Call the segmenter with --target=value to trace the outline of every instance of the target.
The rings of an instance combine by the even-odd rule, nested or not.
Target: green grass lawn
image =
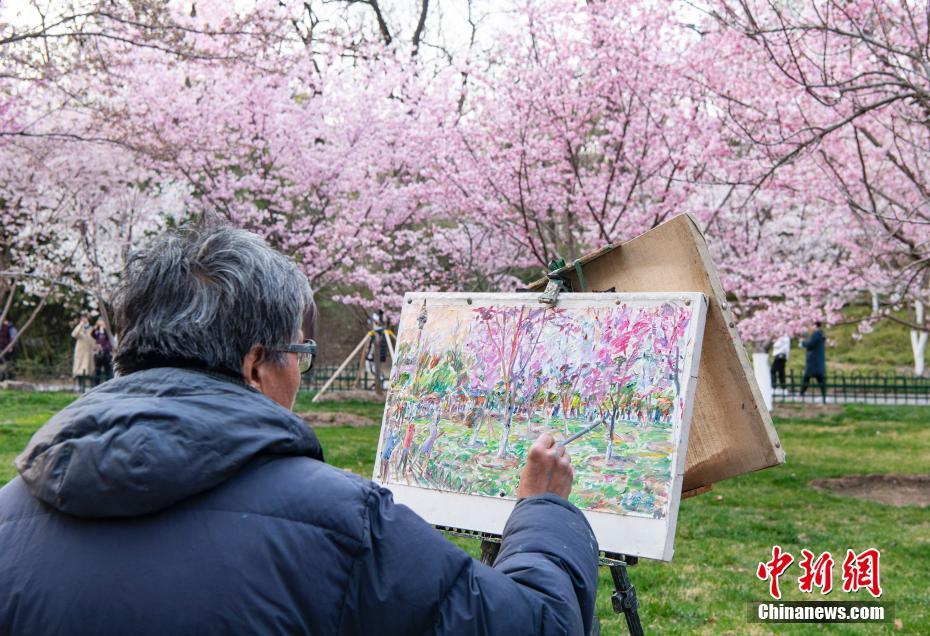
[[[768,559],[775,543],[797,558],[781,581],[785,600],[813,599],[797,591],[798,561],[802,547],[817,553],[830,550],[834,558],[834,590],[828,600],[870,600],[868,592],[842,593],[840,564],[847,548],[858,551],[871,547],[880,548],[883,600],[893,602],[904,633],[925,633],[930,620],[930,510],[913,507],[897,508],[818,492],[807,486],[810,479],[869,473],[930,474],[930,410],[919,407],[860,406],[847,406],[842,413],[776,419],[776,425],[789,458],[786,465],[723,482],[708,493],[681,503],[675,558],[671,563],[642,562],[630,570],[641,604],[640,612],[646,631],[652,633],[872,633],[892,630],[890,625],[759,625],[746,622],[746,602],[767,598],[767,584],[755,578],[757,563]],[[12,459],[22,448],[33,431],[50,415],[74,398],[68,394],[28,394],[0,391],[0,484],[13,476]],[[377,444],[378,427],[322,428],[317,430],[329,462],[370,478]],[[605,634],[625,634],[623,619],[614,615],[610,607],[611,584],[608,571],[602,568],[597,608]],[[380,406],[361,402],[323,402],[313,405],[302,395],[297,410],[343,410],[380,419]],[[476,541],[459,539],[455,541],[474,555],[479,549]]]
[[[294,405],[293,410],[298,413],[311,412],[315,410],[331,412],[343,412],[366,417],[379,424],[382,420],[383,410],[383,403],[355,400],[336,401],[322,400],[316,404],[311,401],[316,392],[300,391]]]
[[[66,406],[75,399],[74,393],[28,393],[0,390],[0,484],[4,484],[16,475],[13,461],[16,455],[23,449],[35,430],[51,417],[55,413]]]

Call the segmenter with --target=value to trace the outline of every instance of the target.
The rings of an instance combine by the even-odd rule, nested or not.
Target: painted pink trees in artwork
[[[464,343],[474,358],[474,366],[470,371],[466,389],[476,404],[477,410],[470,442],[474,447],[480,444],[479,437],[483,426],[487,425],[489,435],[493,430],[493,423],[489,421],[487,416],[495,399],[495,392],[501,385],[501,375],[502,369],[497,350],[491,347],[475,346],[473,338]],[[483,334],[478,340],[483,340]]]
[[[543,347],[538,347],[529,363],[523,370],[521,374],[514,377],[513,385],[514,397],[514,416],[522,412],[526,420],[527,433],[531,435],[534,431],[532,420],[538,405],[542,403],[547,378],[543,376],[544,365],[542,358],[545,352]]]
[[[591,334],[586,332],[579,324],[566,321],[559,325],[560,339],[551,345],[550,357],[553,361],[549,366],[555,370],[550,379],[551,390],[555,397],[552,409],[558,409],[561,414],[563,434],[569,434],[568,421],[575,402],[579,395],[583,378],[592,372],[596,362],[596,350],[597,344]]]
[[[602,396],[602,413],[608,425],[606,460],[611,461],[613,457],[615,424],[618,415],[633,397],[629,391],[628,386],[635,377],[648,346],[648,340],[651,318],[648,312],[631,310],[628,306],[607,313],[600,325],[600,344],[596,365],[600,369],[597,386]]]
[[[680,373],[684,353],[681,349],[681,344],[691,318],[691,311],[689,307],[669,303],[661,307],[654,319],[652,345],[653,355],[664,362],[659,371],[662,380],[671,380],[674,384],[676,396],[680,394]]]
[[[482,360],[498,364],[500,381],[502,388],[502,409],[504,420],[497,456],[502,459],[507,453],[515,404],[519,391],[519,383],[528,380],[527,374],[540,346],[540,340],[546,320],[557,310],[536,309],[521,306],[517,307],[479,307],[474,310],[478,324],[473,332],[477,337],[470,345],[479,350],[487,348],[493,351],[493,355]]]

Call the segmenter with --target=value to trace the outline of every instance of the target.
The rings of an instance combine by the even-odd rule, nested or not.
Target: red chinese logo
[[[842,588],[844,592],[855,592],[863,588],[878,599],[883,593],[880,582],[879,564],[880,552],[874,548],[869,548],[857,554],[849,548],[842,564]],[[801,550],[802,559],[797,563],[803,573],[798,577],[798,589],[804,593],[813,593],[814,588],[819,588],[821,595],[829,594],[833,588],[833,575],[834,559],[829,551],[821,553],[817,558],[813,552],[805,548]],[[781,599],[779,579],[794,561],[794,557],[776,544],[772,549],[772,559],[758,564],[756,575],[761,580],[769,582],[770,594],[776,601]]]
[[[803,572],[798,581],[800,592],[812,593],[814,587],[819,587],[822,595],[829,594],[832,590],[832,570],[834,561],[830,552],[824,552],[814,561],[814,553],[806,549],[802,549],[802,560],[798,563]]]
[[[879,597],[882,593],[879,571],[879,562],[880,554],[877,549],[872,548],[864,551],[857,555],[853,550],[848,550],[842,566],[843,586],[843,592],[854,592],[865,588],[874,597]]]
[[[757,569],[757,576],[761,581],[769,580],[770,586],[770,593],[773,598],[777,599],[781,599],[781,593],[779,587],[779,578],[794,560],[793,556],[785,552],[776,544],[772,549],[772,559],[767,562],[760,562]]]

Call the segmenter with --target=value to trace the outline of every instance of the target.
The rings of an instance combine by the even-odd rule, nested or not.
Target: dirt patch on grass
[[[930,506],[930,475],[859,475],[828,479],[811,480],[810,485],[819,490],[827,490],[835,494],[895,506],[909,506],[926,507]]]
[[[334,390],[332,391],[327,391],[321,401],[331,401],[335,402],[348,401],[356,401],[376,403],[385,403],[386,390],[380,397],[372,390]]]
[[[316,428],[339,427],[367,427],[377,425],[378,423],[367,417],[355,414],[342,412],[313,411],[297,414],[310,426]]]
[[[842,404],[804,403],[777,403],[772,414],[776,417],[796,419],[814,419],[821,415],[833,415],[841,413],[845,410]]]

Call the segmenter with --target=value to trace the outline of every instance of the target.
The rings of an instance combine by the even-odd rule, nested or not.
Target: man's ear
[[[265,348],[260,345],[253,345],[243,359],[242,368],[242,375],[247,385],[261,392],[264,373],[264,364],[269,360]]]

